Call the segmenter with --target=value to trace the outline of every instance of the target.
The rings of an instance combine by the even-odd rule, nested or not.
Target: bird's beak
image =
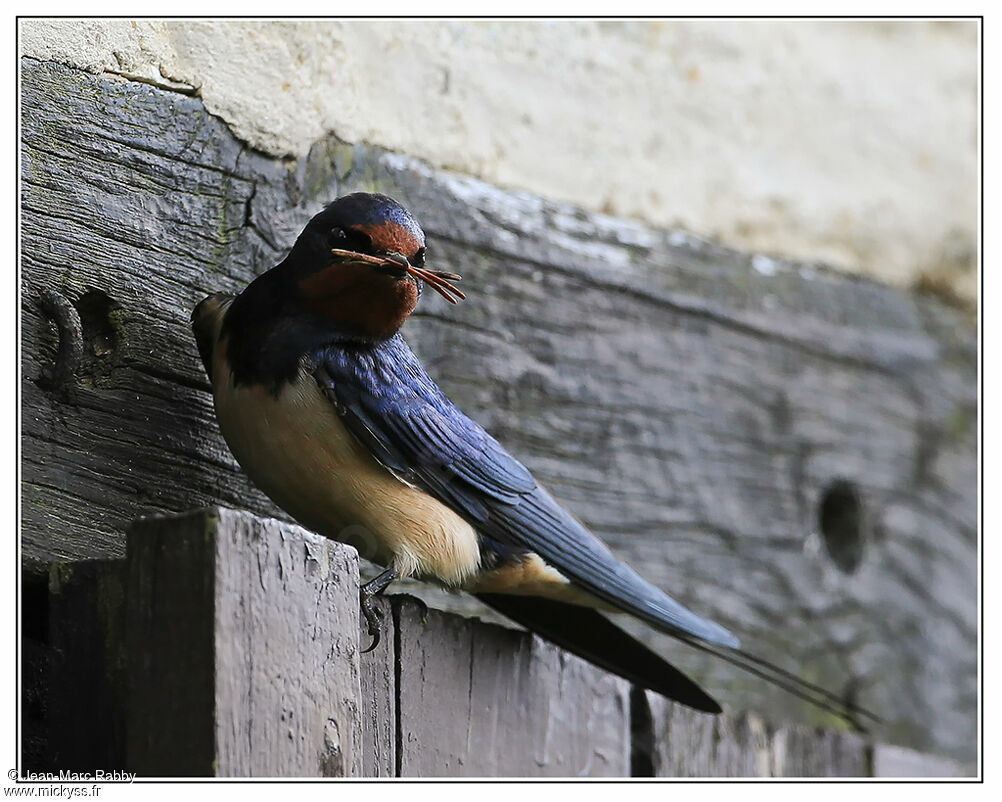
[[[465,300],[465,294],[450,282],[461,280],[461,276],[454,273],[420,268],[410,264],[406,257],[398,253],[394,253],[378,256],[342,249],[331,249],[331,253],[344,262],[362,262],[367,263],[378,269],[388,269],[399,275],[408,275],[424,281],[452,304],[457,304],[459,299]]]
[[[385,255],[385,261],[383,265],[377,266],[377,270],[383,270],[399,276],[404,276],[409,274],[411,266],[407,258],[401,254],[394,252],[390,252]]]

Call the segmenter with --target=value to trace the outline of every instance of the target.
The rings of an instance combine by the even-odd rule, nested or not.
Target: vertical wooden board
[[[24,637],[21,641],[20,663],[21,681],[20,694],[21,714],[19,736],[21,770],[39,773],[59,771],[52,758],[51,736],[48,697],[51,686],[49,666],[50,651],[46,643]]]
[[[474,776],[481,773],[470,761],[467,737],[473,636],[470,621],[429,610],[408,597],[393,596],[397,633],[399,739],[397,745],[399,772],[401,777]]]
[[[396,633],[391,601],[384,597],[377,597],[372,602],[381,615],[383,629],[379,644],[371,651],[360,656],[361,683],[360,710],[362,728],[362,777],[396,777],[397,702],[396,695]],[[366,649],[371,640],[364,625],[360,637]]]
[[[771,775],[778,777],[872,777],[872,747],[862,736],[849,732],[842,732],[799,726],[781,727],[773,733],[771,740]]]
[[[740,713],[733,715],[719,715],[714,720],[714,732],[715,744],[711,754],[714,765],[712,776],[737,777],[768,776],[770,763],[769,758],[770,751],[769,733],[763,720],[757,715],[750,713]]]
[[[358,776],[361,771],[358,641],[358,568],[356,551],[291,525],[220,508],[217,534],[215,631],[217,776]]]
[[[652,692],[646,692],[653,746],[652,763],[655,777],[870,777],[870,748],[867,742],[856,734],[803,727],[782,727],[776,730],[756,714],[746,713],[711,716],[675,704]]]
[[[979,775],[976,766],[962,764],[942,757],[920,753],[910,749],[886,744],[878,744],[873,747],[873,776],[883,778],[907,779],[914,778],[973,778]]]
[[[49,699],[52,689],[51,670],[52,662],[51,635],[49,623],[49,578],[27,570],[21,570],[20,600],[22,614],[20,624],[20,718],[19,725],[20,767],[22,771],[49,772],[57,770],[51,759],[49,712]]]
[[[745,777],[768,776],[768,759],[763,754],[764,738],[756,723],[744,718],[708,715],[671,702],[658,694],[645,692],[649,706],[654,748],[652,758],[654,776],[662,777]]]
[[[286,776],[357,776],[361,770],[359,703],[357,561],[354,550],[283,523],[221,508],[173,517],[146,519],[132,527],[128,538],[130,683],[128,764],[143,775]]]
[[[122,770],[126,764],[127,653],[126,648],[126,564],[123,560],[102,561],[55,564],[50,571],[49,618],[49,642],[51,649],[50,684],[48,690],[49,757],[55,769],[93,773],[96,767]]]
[[[209,776],[215,773],[215,660],[214,637],[215,551],[219,515],[205,511],[168,518],[154,518],[137,521],[129,530],[127,540],[127,612],[128,694],[126,768],[143,776]]]
[[[628,684],[528,634],[428,610],[412,600],[396,596],[398,636],[400,740],[398,744],[401,777],[629,776],[630,768],[629,691]]]

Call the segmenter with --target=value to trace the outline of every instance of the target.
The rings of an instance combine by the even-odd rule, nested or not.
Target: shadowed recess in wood
[[[839,569],[848,574],[854,573],[858,568],[864,556],[866,541],[866,513],[861,494],[851,482],[839,479],[826,489],[819,505],[819,522],[821,531],[828,554]]]

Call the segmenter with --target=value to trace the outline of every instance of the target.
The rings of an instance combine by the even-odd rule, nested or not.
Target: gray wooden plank
[[[221,509],[216,560],[216,713],[217,775],[357,777],[361,771],[358,572],[355,550],[295,527]]]
[[[854,733],[796,726],[784,726],[773,732],[770,739],[771,777],[873,777],[872,756],[872,746],[862,737]]]
[[[745,777],[768,776],[766,738],[757,719],[745,717],[716,717],[698,713],[670,702],[649,691],[646,695],[650,710],[654,749],[652,757],[653,775],[659,777]]]
[[[371,651],[361,655],[360,668],[362,735],[362,776],[378,778],[397,776],[396,754],[397,726],[396,668],[396,625],[390,601],[384,597],[377,597],[372,601],[382,618],[383,631],[378,645]],[[362,648],[368,648],[372,641],[363,625],[361,637]]]
[[[324,141],[298,163],[285,165],[246,149],[194,98],[24,59],[23,63],[22,196],[23,543],[28,567],[58,560],[121,556],[127,522],[141,515],[219,504],[282,516],[244,477],[219,437],[188,323],[189,310],[206,291],[236,289],[276,260],[319,205],[346,191],[375,188],[400,198],[425,225],[435,265],[465,274],[471,299],[454,310],[430,295],[404,333],[448,393],[524,461],[551,491],[657,585],[742,634],[748,648],[872,707],[888,721],[887,739],[969,760],[976,745],[977,674],[976,353],[973,334],[959,315],[933,301],[820,268],[731,251],[677,232],[658,231],[433,170],[396,154]],[[736,707],[769,711],[770,718],[825,724],[831,720],[719,663],[683,651],[643,628],[634,630]],[[853,482],[862,501],[862,561],[851,574],[838,569],[819,533],[818,517],[826,492],[840,479]],[[56,334],[38,304],[43,290],[56,290],[82,310],[85,348],[70,392],[54,392],[41,381],[56,354]]]
[[[649,742],[653,744],[651,759],[653,776],[662,777],[868,777],[871,772],[869,743],[854,733],[793,726],[775,727],[754,713],[725,714],[715,717],[692,711],[648,691],[645,696],[651,731]]]
[[[128,542],[128,567],[126,636],[128,663],[126,768],[143,776],[212,776],[215,772],[215,645],[214,641],[215,521],[209,514],[197,513],[170,519],[150,519],[133,525]]]
[[[130,687],[128,766],[143,774],[242,776],[358,776],[362,769],[359,698],[357,560],[354,550],[281,522],[221,508],[179,516],[151,518],[137,523],[128,534]]]
[[[873,748],[874,777],[901,779],[921,778],[925,779],[940,778],[974,778],[978,776],[977,766],[966,765],[935,755],[920,753],[914,750],[887,744],[876,744]]]
[[[579,777],[630,776],[628,684],[528,634],[431,610],[409,597],[395,596],[399,642],[399,696],[400,734],[399,749],[400,777]]]
[[[49,741],[51,680],[52,655],[49,608],[49,576],[22,569],[20,579],[20,600],[21,610],[19,651],[20,663],[20,705],[19,728],[20,766],[23,771],[48,772],[53,770]]]
[[[121,769],[125,766],[127,693],[126,600],[126,566],[123,560],[95,560],[55,564],[50,571],[49,596],[49,644],[51,648],[50,675],[48,681],[48,725],[47,756],[55,770],[92,773],[98,768]]]

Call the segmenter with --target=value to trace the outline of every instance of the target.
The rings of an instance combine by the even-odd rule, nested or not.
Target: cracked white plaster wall
[[[777,21],[546,22],[414,21],[234,21],[22,20],[21,54],[199,92],[208,110],[222,118],[246,142],[275,156],[303,156],[314,141],[331,132],[348,141],[377,144],[499,184],[662,226],[679,226],[732,246],[828,264],[906,286],[931,275],[968,300],[976,298],[978,28],[975,22]]]

